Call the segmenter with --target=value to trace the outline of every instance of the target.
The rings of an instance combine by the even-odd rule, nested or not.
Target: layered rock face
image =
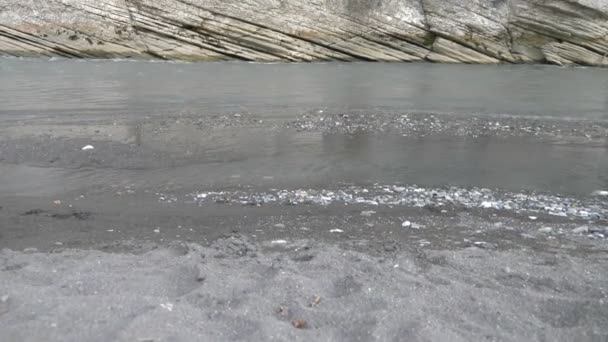
[[[20,56],[59,56],[81,58],[149,58],[195,60],[297,61],[423,61],[461,63],[542,63],[608,66],[608,0],[0,0],[0,54]]]

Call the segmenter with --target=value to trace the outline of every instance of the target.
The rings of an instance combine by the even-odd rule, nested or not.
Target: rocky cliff
[[[422,61],[462,63],[545,63],[608,66],[608,0],[0,0],[0,54],[21,56],[60,56],[80,58],[148,58],[198,60],[294,61]]]

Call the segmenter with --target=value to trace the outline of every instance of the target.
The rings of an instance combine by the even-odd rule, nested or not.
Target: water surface
[[[219,188],[246,184],[267,187],[329,187],[344,183],[365,184],[373,183],[475,186],[513,190],[534,190],[573,194],[587,194],[594,190],[608,187],[608,144],[576,143],[538,138],[458,137],[433,137],[419,138],[364,132],[355,134],[299,133],[276,130],[240,128],[227,135],[211,135],[187,128],[168,128],[171,138],[159,138],[156,133],[143,129],[168,116],[185,112],[203,117],[216,114],[251,113],[266,119],[269,124],[294,120],[303,113],[313,111],[354,111],[379,115],[388,111],[469,115],[496,115],[604,122],[608,119],[608,70],[541,66],[494,66],[362,63],[292,64],[214,63],[197,64],[145,62],[1,59],[0,64],[0,120],[11,133],[19,131],[32,137],[45,135],[47,127],[72,125],[38,152],[15,152],[15,156],[0,158],[0,191],[18,194],[53,193],[130,182],[147,188],[170,183],[185,188]],[[98,142],[95,161],[80,153],[79,146],[88,142],[75,131],[93,129],[109,118],[118,122],[112,142],[136,142],[140,150],[127,155],[105,151],[104,142]],[[135,129],[124,122],[137,122]],[[118,138],[123,127],[125,139]],[[54,166],[49,160],[59,160]]]

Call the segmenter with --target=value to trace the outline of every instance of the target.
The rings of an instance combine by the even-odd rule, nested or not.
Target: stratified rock
[[[194,60],[315,61],[333,60],[344,61],[426,61],[456,63],[542,63],[608,66],[608,2],[604,0],[45,0],[0,0],[0,54],[20,56],[59,56],[75,58],[144,58]]]

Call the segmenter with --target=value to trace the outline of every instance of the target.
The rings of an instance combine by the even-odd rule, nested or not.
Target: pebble
[[[497,247],[498,246],[494,243],[490,243],[483,241],[475,241],[474,243],[473,241],[473,246],[483,249],[496,249]]]
[[[155,233],[160,233],[160,229],[158,228],[157,228],[152,231]]]
[[[584,234],[588,233],[589,229],[588,226],[584,225],[585,226],[580,226],[572,230],[573,233],[576,234]]]
[[[174,311],[173,310],[173,304],[171,303],[162,303],[164,304],[160,304],[160,306],[170,312]]]
[[[421,239],[423,240],[419,240],[418,243],[420,247],[424,247],[432,244],[430,243],[432,242],[427,241],[429,240]]]
[[[279,223],[277,224],[275,224],[274,227],[277,228],[282,229],[286,228],[285,224]]]
[[[550,233],[554,230],[550,227],[544,227],[537,230],[541,233]]]
[[[491,202],[485,201],[481,203],[481,207],[484,208],[493,208],[495,205]]]
[[[299,329],[306,329],[307,327],[307,323],[305,320],[297,319],[296,320],[292,320],[291,323],[292,324],[294,328]]]
[[[537,217],[535,216],[529,216],[529,219],[532,220],[537,220]]]
[[[275,240],[271,241],[271,244],[285,244],[288,242],[285,240]]]
[[[89,150],[93,150],[94,148],[95,147],[91,145],[87,145],[83,147],[82,148],[83,151]]]
[[[0,297],[0,302],[5,303],[8,301],[9,297],[8,295],[2,295],[4,296]]]
[[[408,228],[411,227],[412,223],[409,221],[405,221],[402,223],[402,227]]]
[[[368,210],[370,211],[363,211],[361,212],[361,216],[364,216],[369,217],[373,215],[374,214],[376,214],[376,211]]]
[[[340,229],[332,229],[331,228],[330,233],[343,233],[344,231]]]
[[[593,192],[592,195],[597,196],[608,196],[608,190],[597,190]]]

